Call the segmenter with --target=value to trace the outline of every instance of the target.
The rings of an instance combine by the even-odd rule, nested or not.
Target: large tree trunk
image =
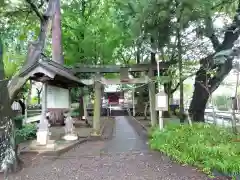
[[[64,61],[62,49],[62,38],[61,21],[61,17],[60,4],[60,0],[56,0],[56,4],[55,13],[53,20],[52,27],[52,57],[53,61],[54,61],[60,64],[64,64]]]
[[[11,107],[11,105],[7,86],[8,82],[5,78],[4,72],[3,53],[3,45],[1,39],[0,40],[0,168],[4,173],[4,178],[7,179],[9,168],[13,171],[15,171],[17,167],[18,160],[17,155],[17,150],[15,142],[15,127],[13,121],[11,121],[11,118],[13,114]]]
[[[215,50],[215,53],[207,57],[200,60],[200,68],[196,74],[193,97],[190,106],[189,110],[189,114],[193,121],[204,122],[204,113],[206,106],[208,100],[211,94],[218,88],[220,84],[232,69],[232,65],[234,57],[239,54],[239,48],[236,52],[236,49],[232,49],[236,40],[237,40],[239,36],[240,20],[239,15],[240,17],[240,0],[238,3],[238,8],[235,16],[232,23],[226,30],[223,41],[221,44],[218,39],[214,33],[213,28],[211,30],[211,25],[212,23],[210,18],[206,19],[207,24],[207,28],[210,28],[209,38],[211,41]],[[215,61],[221,59],[225,58],[225,62],[217,62]],[[216,71],[212,76],[211,73],[215,71]]]
[[[7,176],[9,167],[10,165],[13,171],[15,171],[18,165],[19,159],[17,155],[18,146],[15,142],[15,128],[14,123],[11,119],[12,112],[11,105],[22,87],[28,79],[28,77],[19,77],[18,75],[14,76],[10,82],[4,80],[4,68],[2,56],[2,44],[0,38],[0,127],[3,127],[3,129],[0,129],[1,140],[0,147],[1,151],[0,156],[1,170],[2,168]],[[31,8],[36,14],[39,18],[41,23],[41,30],[39,36],[38,41],[30,44],[29,46],[28,53],[26,61],[22,70],[27,68],[39,60],[41,54],[45,44],[46,36],[47,31],[50,19],[53,13],[54,4],[54,0],[50,1],[47,8],[46,12],[42,15],[38,10],[34,3],[29,0],[25,0],[30,4]],[[6,151],[8,152],[6,156]]]
[[[41,28],[38,38],[39,39],[35,42],[30,43],[29,47],[28,48],[28,52],[26,60],[24,66],[22,70],[26,69],[30,66],[38,61],[44,48],[47,35],[47,31],[51,20],[51,18],[54,12],[54,6],[55,0],[53,0],[49,1],[46,11],[42,14],[39,12],[37,6],[29,0],[25,0],[30,4],[31,8],[39,18],[40,20],[40,30]],[[16,74],[11,80],[8,85],[9,96],[10,98],[11,103],[12,103],[22,87],[26,82],[28,79],[28,77],[20,77]]]
[[[202,84],[197,80],[205,78],[204,77],[204,74],[198,74],[202,71],[199,71],[196,76],[194,87],[195,88],[194,91],[192,99],[189,110],[189,114],[193,121],[198,122],[204,122],[204,113],[208,99],[209,99],[210,95],[208,91],[208,89],[206,89],[205,85]]]
[[[64,61],[62,49],[62,36],[61,23],[60,0],[56,0],[54,16],[53,15],[52,30],[52,60],[60,64],[64,64]],[[59,110],[61,111],[51,111],[50,113],[51,121],[54,122],[60,122],[56,124],[63,124],[64,120],[64,114],[63,110]]]
[[[219,86],[220,84],[232,69],[232,64],[233,58],[229,58],[225,63],[217,66],[217,70],[216,74],[212,77],[209,76],[207,71],[204,69],[206,69],[205,65],[201,65],[201,66],[196,75],[194,87],[194,91],[192,99],[189,110],[189,114],[193,121],[198,122],[204,122],[204,114],[207,103],[210,96]],[[210,56],[206,59],[210,58],[210,60],[212,60],[212,56]]]
[[[194,91],[192,99],[189,110],[189,114],[193,121],[198,122],[204,122],[204,112],[209,98],[212,93],[218,88],[220,84],[232,69],[232,65],[233,57],[231,56],[224,62],[226,63],[215,65],[210,65],[209,61],[210,62],[213,62],[213,55],[211,55],[206,58],[201,60],[201,65],[196,75],[194,87]],[[216,69],[216,73],[212,76],[210,76],[208,71],[212,71]]]

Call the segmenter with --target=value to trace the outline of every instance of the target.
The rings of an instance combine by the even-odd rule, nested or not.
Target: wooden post
[[[135,85],[132,90],[132,97],[133,105],[132,103],[133,107],[133,116],[134,118],[136,114],[135,109]]]
[[[28,115],[26,114],[28,114],[27,109],[28,111],[28,103],[29,101],[27,97],[25,99],[25,111],[24,118],[22,122],[22,125],[25,125],[26,124]]]
[[[95,90],[94,99],[94,109],[93,126],[93,131],[92,135],[95,136],[100,136],[100,118],[101,102],[101,96],[102,92],[101,94],[102,89],[101,88],[100,75],[98,74],[96,74],[95,85],[94,85]]]
[[[88,118],[87,105],[88,105],[87,102],[87,95],[84,95],[83,97],[83,101],[84,115],[84,119],[87,120]]]
[[[69,94],[69,111],[71,111],[71,88],[68,88]]]
[[[153,75],[153,71],[151,68],[148,73],[150,83],[149,81],[149,95],[150,109],[151,125],[151,126],[155,126],[157,123],[156,115],[155,104],[155,83],[150,79],[152,78],[154,74]]]
[[[40,145],[46,145],[48,141],[48,135],[49,131],[48,126],[48,122],[46,118],[47,108],[47,85],[45,82],[43,85],[42,103],[42,108],[41,117],[38,129],[37,136],[37,141],[39,144]]]

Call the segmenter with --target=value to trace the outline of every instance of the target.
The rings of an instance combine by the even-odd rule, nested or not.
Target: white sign
[[[16,110],[21,110],[21,107],[19,103],[20,102],[14,101],[11,107],[12,107],[12,110],[18,111]]]
[[[70,107],[70,103],[69,90],[64,88],[60,88],[55,86],[48,85],[47,88],[47,108],[56,108],[61,109],[59,108],[64,108],[68,109]]]
[[[168,109],[168,98],[166,93],[164,92],[158,92],[160,93],[156,94],[156,110],[163,111],[167,111]]]

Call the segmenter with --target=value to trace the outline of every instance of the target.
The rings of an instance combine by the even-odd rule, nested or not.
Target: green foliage
[[[16,132],[16,138],[17,144],[18,144],[24,141],[32,139],[36,137],[37,129],[37,128],[36,124],[28,124],[24,125],[21,129],[17,129]]]
[[[220,110],[224,110],[222,111],[226,110],[229,110],[231,108],[232,104],[232,100],[230,96],[219,95],[217,96],[213,96],[212,100],[214,104],[214,106],[215,106]]]
[[[76,108],[72,110],[71,115],[73,117],[79,117],[80,115],[79,108]]]
[[[22,121],[24,117],[23,115],[19,115],[21,116],[17,116],[12,119],[15,121]]]
[[[99,1],[93,1],[85,1],[84,3],[81,1],[73,1],[62,6],[63,12],[62,16],[63,18],[62,22],[63,38],[64,56],[66,64],[71,65],[75,65],[76,63],[93,64],[111,64],[115,63],[115,52],[117,47],[124,43],[127,39],[124,33],[115,23],[109,14],[110,14],[111,3],[105,2],[99,3]],[[80,6],[82,10],[78,11]]]
[[[161,83],[159,84],[163,84],[167,83],[172,80],[171,77],[167,76],[158,76],[160,77],[156,77],[157,81]]]
[[[18,129],[22,128],[22,122],[24,118],[24,116],[22,115],[18,116],[17,116],[13,118],[13,120],[15,124],[15,128]]]
[[[158,150],[163,152],[177,161],[184,164],[194,165],[202,168],[205,172],[209,173],[213,170],[219,170],[217,171],[233,174],[240,174],[240,163],[239,165],[240,157],[240,136],[236,136],[226,129],[221,128],[213,125],[197,123],[190,127],[189,125],[169,124],[166,127],[164,131],[160,132],[157,128],[149,133],[151,133],[150,145],[152,149]]]
[[[36,96],[32,98],[31,97],[30,105],[33,105],[38,104],[38,97]]]

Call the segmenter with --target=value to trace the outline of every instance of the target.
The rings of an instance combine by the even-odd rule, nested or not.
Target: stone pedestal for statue
[[[42,120],[38,126],[38,132],[36,134],[37,136],[37,140],[32,141],[32,143],[30,145],[30,149],[33,150],[41,151],[42,150],[55,150],[56,147],[55,140],[50,140],[49,136],[51,135],[51,134],[49,130],[49,124],[47,120],[47,119],[43,120]]]
[[[48,123],[46,119],[45,121],[40,123],[38,126],[38,132],[36,133],[37,137],[37,143],[40,145],[46,145],[48,142],[50,133],[48,127]]]
[[[39,125],[38,126],[38,132],[36,133],[37,137],[37,145],[43,146],[47,146],[49,143],[49,137],[51,134],[49,131],[49,124],[46,118],[45,120],[41,121]]]
[[[37,134],[37,143],[40,145],[46,145],[48,141],[48,132],[46,131],[38,131]]]
[[[63,136],[63,139],[69,141],[73,141],[78,139],[78,138],[77,134],[74,133],[74,129],[73,120],[69,113],[65,121],[65,136]]]

